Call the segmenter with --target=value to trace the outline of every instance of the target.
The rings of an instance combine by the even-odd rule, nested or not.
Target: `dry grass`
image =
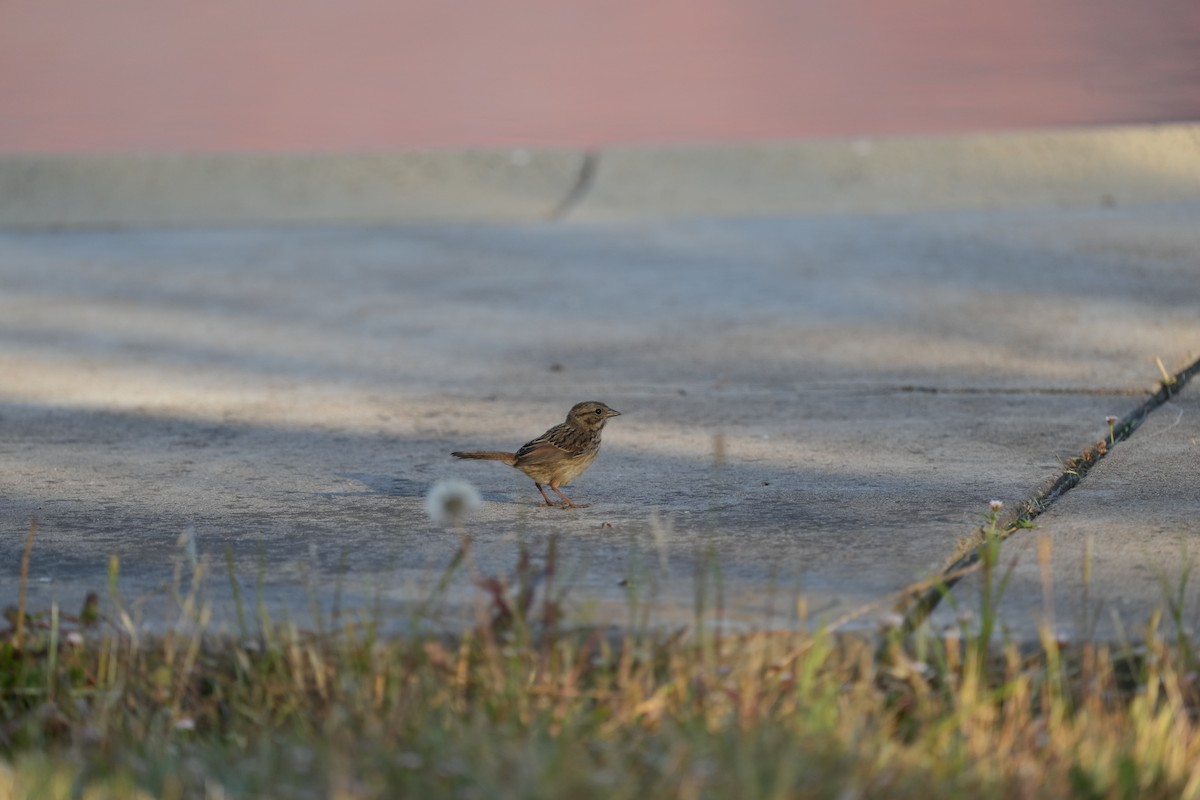
[[[520,571],[514,583],[482,578],[480,623],[458,634],[380,638],[369,620],[320,634],[269,623],[251,638],[212,635],[198,592],[180,596],[180,625],[161,636],[146,639],[124,624],[114,599],[99,618],[93,605],[76,618],[55,612],[14,619],[0,647],[0,795],[43,797],[549,797],[595,798],[956,797],[1200,798],[1197,662],[1185,639],[1169,643],[1150,632],[1140,645],[1116,651],[1096,642],[1065,649],[1048,634],[1037,647],[993,646],[990,622],[946,635],[904,634],[901,627],[874,636],[767,632],[731,635],[696,624],[688,632],[579,630],[564,623],[553,598],[531,592]]]

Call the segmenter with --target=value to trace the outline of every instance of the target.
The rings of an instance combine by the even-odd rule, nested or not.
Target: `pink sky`
[[[164,152],[397,150],[473,146],[599,146],[630,143],[677,143],[965,131],[1084,124],[1200,119],[1200,0],[1007,0],[1001,3],[972,0],[511,0],[505,4],[452,0],[299,0],[283,3],[260,0],[109,0],[100,4],[56,0],[8,0],[0,8],[0,152]]]

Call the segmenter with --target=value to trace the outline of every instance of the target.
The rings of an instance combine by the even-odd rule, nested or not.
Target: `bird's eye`
[[[603,413],[602,409],[598,408],[596,408],[593,412],[597,415],[602,415]]]

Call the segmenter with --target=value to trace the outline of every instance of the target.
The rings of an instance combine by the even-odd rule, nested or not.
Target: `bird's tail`
[[[500,461],[510,466],[514,466],[516,462],[516,455],[513,453],[498,451],[481,451],[471,452],[456,451],[451,453],[451,455],[461,459],[490,460]]]

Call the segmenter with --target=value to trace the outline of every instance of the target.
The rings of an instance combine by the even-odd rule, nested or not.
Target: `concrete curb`
[[[607,152],[599,161],[594,183],[575,215],[584,218],[614,218],[657,214],[726,216],[825,213],[876,213],[966,209],[1051,207],[1062,208],[1200,201],[1200,125],[1157,126],[942,137],[821,141],[736,148],[645,148]]]
[[[413,220],[506,221],[550,216],[577,180],[585,156],[575,152],[514,150],[401,154],[260,155],[253,154],[98,156],[0,156],[0,227],[106,227],[295,224],[328,222],[381,223]]]
[[[105,156],[0,156],[0,227],[260,225],[323,222],[380,223],[412,221],[515,221],[563,217],[592,220],[699,215],[773,215],[819,213],[878,213],[958,209],[1108,206],[1200,201],[1200,124],[1163,125],[964,136],[795,142],[757,145],[622,148],[590,154],[561,150],[502,150],[404,154]]]

